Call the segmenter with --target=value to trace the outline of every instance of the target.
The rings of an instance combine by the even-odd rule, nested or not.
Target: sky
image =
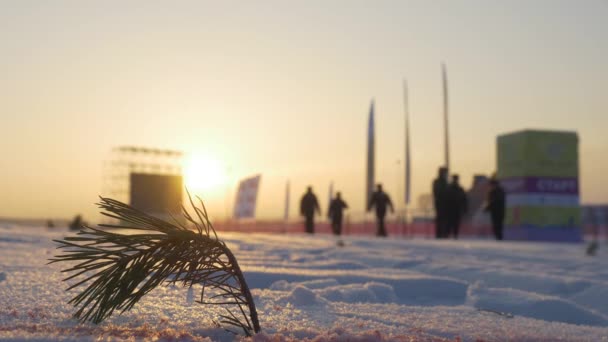
[[[363,212],[367,118],[371,99],[376,103],[376,174],[399,207],[403,207],[403,171],[404,147],[403,80],[407,78],[410,94],[413,206],[419,194],[428,193],[438,166],[443,162],[441,62],[447,65],[450,85],[451,167],[468,187],[474,174],[495,172],[495,141],[498,134],[529,128],[578,131],[582,203],[608,203],[608,185],[608,104],[605,93],[608,83],[608,0],[572,1],[265,1],[247,2],[225,1],[0,1],[0,217],[69,217],[82,212],[86,218],[96,218],[96,199],[103,192],[104,167],[114,146],[131,145],[183,150],[186,160],[213,160],[222,173],[222,182],[198,192],[207,202],[214,217],[221,218],[230,211],[238,179],[258,173],[262,174],[257,213],[260,218],[282,217],[285,183],[291,181],[291,217],[295,219],[297,203],[306,186],[312,185],[326,210],[329,183],[342,193],[355,217]]]

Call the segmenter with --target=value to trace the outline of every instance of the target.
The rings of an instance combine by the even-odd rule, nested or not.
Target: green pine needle
[[[121,224],[101,224],[96,228],[85,226],[75,235],[56,241],[64,253],[51,258],[49,263],[70,262],[75,265],[61,271],[71,274],[64,281],[78,279],[67,291],[86,284],[85,289],[68,302],[78,308],[74,316],[81,321],[90,321],[97,324],[109,317],[115,311],[123,312],[129,310],[147,293],[159,285],[177,283],[187,286],[198,284],[203,285],[198,303],[224,306],[228,314],[220,316],[222,323],[242,330],[248,336],[261,331],[254,302],[236,259],[224,242],[219,239],[210,221],[202,200],[198,197],[200,208],[196,206],[189,193],[187,193],[196,217],[192,217],[183,206],[183,218],[197,230],[190,230],[176,219],[171,223],[149,215],[119,201],[102,197],[99,205],[104,215],[118,220]],[[115,228],[142,230],[139,234],[125,234],[109,231]],[[214,290],[211,295],[206,290]]]

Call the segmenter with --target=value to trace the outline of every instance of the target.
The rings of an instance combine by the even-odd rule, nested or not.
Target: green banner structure
[[[568,132],[525,130],[518,132],[499,136],[497,140],[497,148],[498,178],[503,179],[517,177],[578,177],[578,137],[576,133]]]
[[[580,229],[581,220],[580,213],[579,188],[578,137],[576,132],[524,130],[502,135],[497,138],[497,176],[507,193],[507,209],[504,235],[506,239],[557,241],[580,241],[582,237]]]
[[[540,228],[548,228],[560,226],[567,227],[573,227],[580,226],[581,220],[580,213],[580,209],[578,206],[568,207],[546,206],[516,206],[507,208],[505,219],[505,224],[508,226],[531,225]]]

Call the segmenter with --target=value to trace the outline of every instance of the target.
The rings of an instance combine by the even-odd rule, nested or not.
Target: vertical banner
[[[234,210],[234,219],[255,218],[255,212],[257,196],[258,191],[261,177],[261,175],[258,175],[241,180],[238,187]]]
[[[404,104],[405,126],[405,178],[404,201],[407,206],[410,202],[411,186],[411,176],[410,153],[410,145],[409,122],[409,98],[407,82],[408,81],[404,80]]]
[[[370,109],[368,125],[367,140],[367,153],[366,176],[366,190],[364,206],[365,206],[364,210],[366,211],[374,189],[375,175],[375,156],[374,152],[375,148],[374,120],[374,100],[372,100]]]
[[[449,119],[448,121],[449,113],[449,102],[448,83],[446,66],[442,62],[442,76],[443,92],[444,126],[444,140],[445,166],[450,173],[450,164],[449,141]]]
[[[290,195],[290,184],[289,179],[286,184],[285,195],[285,201],[284,214],[284,218],[283,216],[284,221],[288,221],[289,215]]]

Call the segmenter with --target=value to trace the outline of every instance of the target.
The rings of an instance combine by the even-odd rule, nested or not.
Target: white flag
[[[261,175],[257,175],[252,177],[241,180],[238,187],[237,196],[234,209],[234,219],[255,218],[255,212],[257,197]]]

